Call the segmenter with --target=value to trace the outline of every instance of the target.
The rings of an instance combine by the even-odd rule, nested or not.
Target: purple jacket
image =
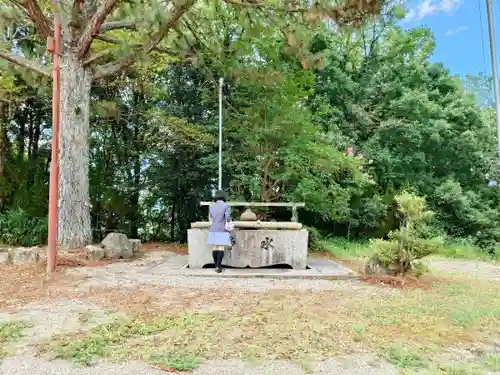
[[[209,213],[211,220],[211,224],[208,232],[225,232],[225,224],[227,221],[231,221],[230,211],[231,211],[230,207],[225,201],[219,200],[212,204],[209,208]]]

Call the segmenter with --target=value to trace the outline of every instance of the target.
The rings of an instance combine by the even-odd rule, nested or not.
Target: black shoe
[[[217,272],[215,273],[221,273],[222,272],[222,268],[221,267],[217,267],[215,271]]]

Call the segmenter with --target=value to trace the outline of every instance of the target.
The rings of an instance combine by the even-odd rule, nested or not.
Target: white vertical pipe
[[[222,97],[223,93],[222,92],[224,78],[220,78],[219,81],[219,147],[218,168],[218,189],[222,191]]]

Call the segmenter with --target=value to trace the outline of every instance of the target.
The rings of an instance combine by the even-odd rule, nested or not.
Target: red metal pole
[[[49,52],[52,48],[53,60],[52,119],[51,163],[50,170],[49,200],[48,227],[47,273],[51,273],[55,271],[56,265],[58,238],[58,210],[59,188],[59,141],[60,119],[60,65],[61,43],[61,26],[59,16],[56,8],[54,5],[54,39],[49,42]]]

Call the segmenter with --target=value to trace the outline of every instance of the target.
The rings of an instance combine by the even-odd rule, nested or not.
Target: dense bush
[[[404,274],[411,270],[413,261],[419,259],[436,252],[443,246],[443,239],[439,237],[425,239],[419,236],[419,228],[426,226],[426,221],[433,216],[433,212],[426,210],[425,198],[406,192],[394,197],[398,207],[398,217],[400,221],[400,228],[389,233],[388,240],[380,239],[372,240],[371,245],[374,251],[374,255],[370,259],[367,265],[367,271],[370,273],[377,273],[376,268],[382,268],[387,273]]]
[[[308,230],[308,247],[309,251],[318,251],[322,250],[322,242],[324,238],[319,230],[313,227],[306,227],[304,228]]]
[[[32,246],[46,243],[47,238],[48,224],[47,219],[45,218],[32,217],[23,210],[19,208],[17,209],[12,209],[3,214],[0,215],[0,242],[5,245],[20,246]]]

